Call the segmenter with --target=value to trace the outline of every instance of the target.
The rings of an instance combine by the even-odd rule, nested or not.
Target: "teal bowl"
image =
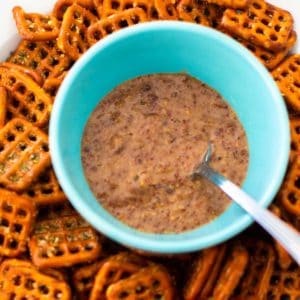
[[[268,72],[252,54],[232,39],[212,29],[197,25],[181,22],[160,21],[133,26],[115,33],[104,39],[89,50],[76,63],[65,79],[56,98],[50,122],[50,150],[55,171],[63,189],[74,207],[92,226],[113,240],[127,246],[156,253],[181,253],[194,251],[214,245],[229,239],[243,230],[253,222],[250,216],[233,202],[224,213],[208,224],[190,231],[178,234],[157,234],[145,233],[134,229],[119,221],[107,212],[97,201],[90,189],[84,175],[81,160],[81,142],[83,131],[89,117],[101,99],[115,87],[124,81],[144,74],[157,73],[185,72],[203,81],[221,93],[238,115],[245,129],[249,145],[250,159],[247,175],[242,188],[256,199],[260,205],[265,207],[269,205],[280,186],[287,166],[290,142],[288,117],[286,108],[280,93]]]

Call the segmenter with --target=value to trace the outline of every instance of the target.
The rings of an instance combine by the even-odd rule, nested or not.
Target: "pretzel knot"
[[[273,51],[279,51],[284,49],[293,27],[293,16],[288,12],[265,2],[262,0],[253,0],[249,6],[245,11],[230,9],[226,9],[221,22],[221,26],[223,27],[231,33],[236,35],[257,45]]]
[[[92,45],[94,44],[106,36],[125,27],[131,26],[140,23],[147,21],[147,16],[143,9],[137,7],[135,8],[129,9],[122,12],[117,13],[99,21],[88,28],[87,36],[89,44]]]
[[[272,75],[278,86],[287,104],[296,111],[300,111],[300,54],[294,54],[289,57],[284,61],[275,69],[273,70]]]
[[[36,13],[26,13],[21,7],[17,6],[13,8],[13,15],[20,35],[23,39],[33,41],[42,41],[55,39],[58,36],[60,27],[59,21],[54,17],[40,14]]]
[[[72,59],[77,60],[89,47],[86,36],[86,34],[88,27],[98,20],[91,12],[76,4],[74,4],[69,7],[63,17],[61,29],[58,39],[58,46],[63,52],[67,53]]]
[[[67,283],[42,273],[35,269],[33,265],[28,261],[13,259],[8,259],[3,262],[0,267],[0,296],[1,300],[20,299],[48,299],[71,300],[71,292]]]

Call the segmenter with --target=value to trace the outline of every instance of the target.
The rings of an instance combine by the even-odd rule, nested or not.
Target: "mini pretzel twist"
[[[11,117],[16,117],[23,118],[39,127],[43,126],[49,119],[50,113],[52,109],[52,100],[50,96],[33,80],[22,72],[18,71],[15,69],[9,69],[4,67],[0,67],[0,85],[4,86],[8,90],[10,94],[10,101],[8,101],[7,109]]]
[[[22,299],[36,299],[45,300],[50,299],[71,300],[71,294],[70,287],[65,282],[44,274],[35,269],[33,265],[30,262],[16,259],[8,259],[3,262],[0,267],[0,296],[1,300]]]
[[[63,52],[67,53],[72,59],[77,60],[89,47],[86,36],[87,31],[88,27],[97,21],[97,18],[90,12],[84,8],[76,4],[69,7],[63,17],[61,29],[58,39],[58,46]]]
[[[26,251],[27,242],[35,217],[36,213],[35,206],[30,201],[25,198],[18,195],[13,192],[2,189],[0,189],[0,255],[3,256],[15,257],[22,253],[22,252]]]
[[[87,33],[87,38],[90,45],[94,44],[106,36],[125,27],[131,26],[140,23],[147,21],[147,17],[145,12],[140,8],[136,7],[136,8],[129,9],[122,12],[117,13],[111,16],[101,20],[94,24],[89,27]]]
[[[101,245],[97,234],[93,228],[85,221],[72,209],[67,207],[68,203],[45,207],[45,211],[40,210],[40,214],[34,227],[29,243],[29,247],[33,263],[37,266],[43,268],[48,268],[69,267],[76,264],[96,260],[101,252]]]
[[[30,185],[41,173],[44,169],[50,165],[50,157],[48,145],[48,136],[42,131],[23,119],[14,118],[3,127],[0,131],[0,183],[7,188],[17,191],[22,191],[30,186]]]
[[[231,33],[240,37],[254,44],[276,52],[284,49],[293,27],[293,18],[291,14],[284,10],[267,3],[262,0],[253,0],[245,11],[230,9],[226,9],[222,17],[221,26]]]
[[[290,56],[280,64],[277,68],[273,70],[272,75],[278,86],[287,104],[296,111],[300,111],[300,54],[295,54]]]
[[[31,41],[42,41],[55,39],[58,35],[60,26],[59,21],[55,17],[51,16],[44,15],[36,13],[26,13],[21,7],[17,6],[13,8],[13,15],[20,35],[23,39]]]

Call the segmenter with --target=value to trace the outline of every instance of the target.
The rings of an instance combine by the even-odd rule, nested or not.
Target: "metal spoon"
[[[204,156],[200,164],[193,170],[192,178],[196,180],[200,176],[204,176],[220,188],[233,200],[253,217],[257,223],[258,223],[274,238],[286,249],[296,262],[300,265],[300,234],[295,230],[268,210],[260,206],[256,201],[240,188],[229,180],[212,169],[209,165],[210,158],[212,153],[212,146],[210,142]]]

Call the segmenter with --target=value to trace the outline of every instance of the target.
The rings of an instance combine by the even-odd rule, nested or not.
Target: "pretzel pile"
[[[61,188],[52,167],[48,144],[47,128],[55,96],[62,82],[75,61],[94,44],[123,28],[144,22],[159,20],[174,20],[190,22],[214,28],[231,37],[251,51],[272,74],[290,110],[291,144],[290,166],[282,186],[271,207],[272,211],[291,226],[300,231],[300,54],[288,55],[298,39],[293,27],[294,21],[290,13],[263,0],[57,0],[50,15],[24,11],[20,6],[13,8],[12,14],[22,40],[6,62],[0,63],[0,299],[95,300],[209,300],[243,300],[252,299],[293,300],[300,299],[300,269],[278,242],[269,238],[255,226],[226,243],[191,254],[178,256],[161,256],[130,250],[109,240],[95,230],[73,209]]]

